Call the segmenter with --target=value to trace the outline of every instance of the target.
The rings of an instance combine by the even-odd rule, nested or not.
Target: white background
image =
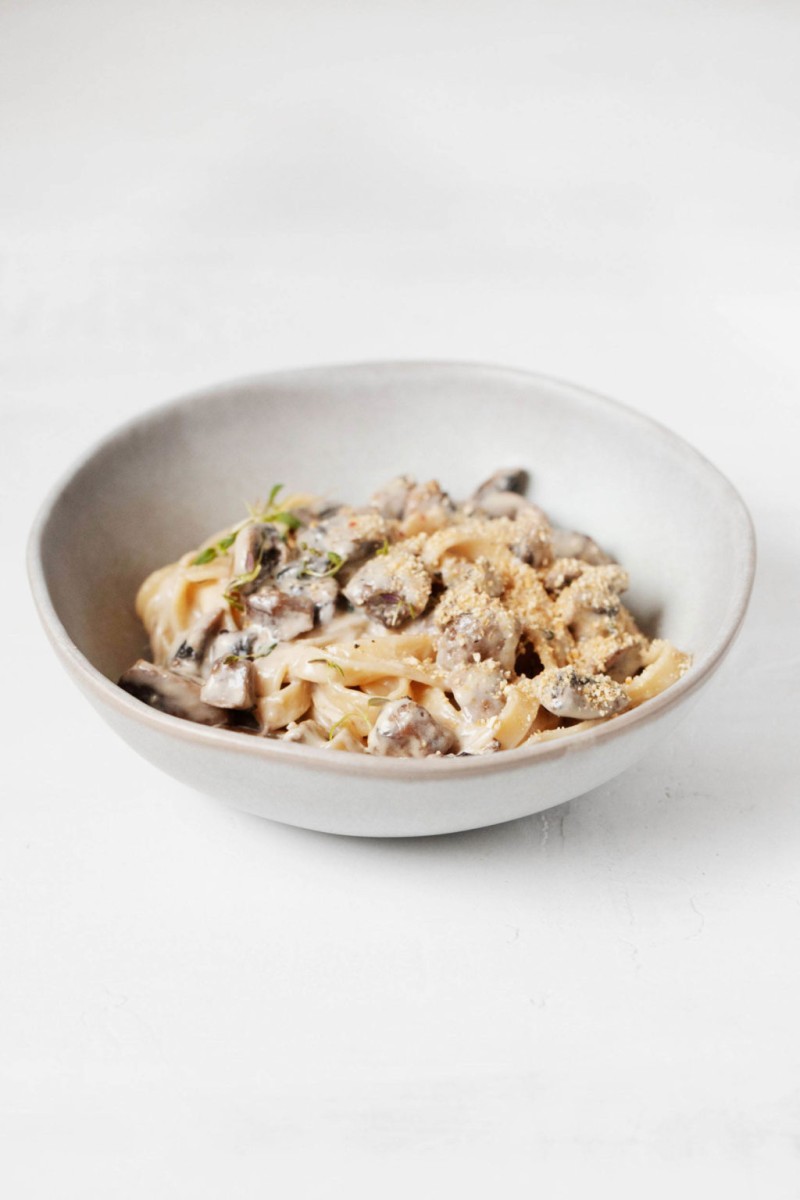
[[[800,281],[800,9],[794,1],[605,3],[279,3],[140,0],[135,4],[6,0],[0,9],[3,625],[3,794],[0,821],[0,1188],[10,1198],[468,1197],[796,1197],[800,1191],[800,815],[797,486]],[[757,521],[761,561],[750,617],[736,648],[686,726],[634,770],[575,803],[511,825],[439,840],[372,843],[308,834],[235,814],[161,776],[111,735],[58,669],[31,612],[22,565],[25,535],[42,495],[78,452],[125,417],[195,385],[275,367],[385,357],[469,358],[538,369],[594,387],[662,420],[702,449],[739,486]]]

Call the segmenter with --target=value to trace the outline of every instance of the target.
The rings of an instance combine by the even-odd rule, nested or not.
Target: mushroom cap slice
[[[431,591],[432,579],[429,571],[419,558],[402,545],[393,547],[384,555],[376,555],[355,572],[344,590],[345,597],[354,605],[361,608],[388,627],[393,628],[406,620],[420,615],[427,606]]]
[[[208,615],[204,616],[185,633],[175,649],[169,665],[169,671],[192,678],[200,678],[210,641],[218,631],[224,616],[224,610],[220,609]]]
[[[581,675],[573,665],[565,668],[548,668],[535,677],[536,688],[540,702],[544,708],[558,717],[585,720],[601,719],[621,712],[629,707],[630,701],[624,688],[618,683],[606,675]]]
[[[613,562],[612,558],[589,536],[579,532],[562,529],[553,529],[551,533],[552,547],[552,555],[554,559],[581,559],[589,564],[598,566]]]
[[[211,706],[224,709],[243,710],[251,708],[255,702],[255,675],[253,663],[249,659],[232,655],[218,660],[214,665],[201,691],[201,699]]]
[[[400,699],[386,703],[382,708],[368,738],[368,748],[371,753],[388,756],[420,758],[438,754],[446,754],[453,746],[455,739],[453,734],[437,722],[427,709],[409,699]]]
[[[527,491],[529,483],[529,473],[523,468],[505,468],[496,471],[476,489],[472,499],[481,500],[491,494],[498,493],[512,493],[523,497]]]
[[[191,680],[144,660],[139,660],[120,677],[119,686],[144,703],[166,714],[208,725],[219,725],[225,722],[225,713],[201,700],[200,685]]]
[[[315,605],[313,599],[306,595],[291,595],[273,586],[265,586],[245,598],[245,606],[249,621],[266,629],[276,641],[289,641],[299,635],[312,629],[315,621]]]

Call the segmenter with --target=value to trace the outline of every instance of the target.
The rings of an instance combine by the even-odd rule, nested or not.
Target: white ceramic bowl
[[[172,776],[233,805],[285,823],[336,833],[375,836],[435,835],[498,823],[542,810],[583,793],[622,772],[678,724],[729,648],[746,611],[754,570],[754,539],[749,515],[736,491],[714,467],[676,435],[633,411],[571,385],[511,369],[446,363],[380,363],[290,371],[215,387],[144,414],[95,447],[50,495],[32,530],[28,559],[32,588],[45,629],[68,672],[108,723],[137,751]],[[265,494],[274,481],[358,503],[397,472],[437,478],[459,498],[499,466],[525,466],[532,472],[532,497],[561,525],[589,532],[628,568],[633,584],[626,600],[649,633],[664,636],[694,655],[693,667],[678,683],[652,701],[587,733],[483,757],[409,761],[327,751],[200,726],[159,713],[120,690],[113,681],[143,651],[146,640],[132,608],[142,578],[241,514],[243,499]]]

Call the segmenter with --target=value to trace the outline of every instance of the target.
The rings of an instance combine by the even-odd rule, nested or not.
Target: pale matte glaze
[[[628,767],[679,722],[732,643],[746,611],[754,572],[754,537],[748,511],[727,479],[677,436],[632,410],[573,386],[516,370],[464,364],[379,363],[297,370],[221,385],[154,410],[131,422],[91,451],[52,492],[37,518],[28,547],[31,585],[43,624],[63,664],[103,717],[133,748],[169,774],[239,808],[290,824],[337,833],[371,836],[417,836],[480,827],[540,811],[596,787]],[[464,495],[498,466],[529,467],[533,497],[558,523],[589,532],[628,568],[633,583],[627,601],[649,634],[665,636],[695,657],[691,672],[659,698],[588,733],[484,757],[410,761],[337,753],[202,727],[157,713],[114,686],[117,676],[145,649],[146,639],[132,608],[136,589],[145,575],[242,515],[242,498],[264,496],[274,482],[358,503],[398,471],[437,479],[456,495]]]

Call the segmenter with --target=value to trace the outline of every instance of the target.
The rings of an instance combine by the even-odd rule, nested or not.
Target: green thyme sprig
[[[323,570],[315,570],[309,564],[309,560],[305,561],[299,573],[300,577],[305,576],[317,578],[322,578],[334,576],[340,569],[345,561],[343,557],[335,552],[327,550],[326,555],[328,562],[328,567]]]
[[[228,654],[223,661],[229,666],[233,666],[242,661],[253,661],[267,657],[274,651],[278,643],[276,641],[265,650],[256,653],[236,654]]]
[[[249,516],[237,524],[230,533],[204,549],[191,561],[190,566],[203,566],[213,561],[231,548],[239,532],[251,522],[264,523],[276,523],[285,527],[284,540],[287,535],[301,526],[302,522],[295,514],[277,505],[277,498],[284,485],[276,484],[271,489],[268,497],[263,507],[258,500],[253,504],[245,503]],[[326,573],[335,573],[333,570]]]
[[[341,728],[345,728],[352,719],[361,720],[367,728],[367,732],[371,728],[371,724],[364,713],[357,710],[351,710],[346,713],[330,727],[328,734],[328,740],[332,741]]]
[[[309,660],[309,665],[316,664],[323,664],[336,671],[344,678],[345,672],[341,665],[336,662],[335,661],[323,658],[317,658]]]
[[[250,571],[236,577],[230,581],[224,593],[224,598],[232,608],[241,611],[244,607],[240,594],[241,588],[257,579],[261,571],[263,551],[259,551],[254,566]]]
[[[260,523],[276,523],[284,525],[287,533],[300,527],[302,523],[292,512],[278,505],[277,498],[284,485],[276,484],[272,488],[262,508],[257,500],[254,505],[247,505],[251,519]]]
[[[219,556],[226,552],[230,549],[234,542],[241,526],[237,526],[235,530],[222,538],[217,542],[207,547],[198,554],[190,563],[191,566],[203,566],[213,561]]]

